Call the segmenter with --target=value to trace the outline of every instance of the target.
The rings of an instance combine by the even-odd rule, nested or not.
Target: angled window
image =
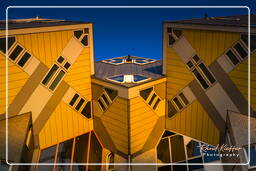
[[[90,118],[91,118],[91,102],[89,102],[91,101],[87,102],[87,104],[86,104],[81,112],[85,117]]]
[[[89,133],[85,133],[87,134],[84,134],[75,138],[75,147],[74,152],[73,163],[87,163],[88,143],[89,145]],[[78,170],[79,167],[79,170],[85,170],[86,168],[86,166],[84,165],[79,166],[77,165],[78,166],[73,166],[74,171],[75,170]],[[76,168],[78,169],[75,169]]]
[[[79,95],[77,94],[75,94],[69,103],[69,105],[73,106],[77,99],[78,99]]]
[[[67,71],[71,65],[69,62],[66,62],[64,66],[64,67]]]
[[[110,103],[106,96],[104,95],[106,94],[102,94],[102,96],[101,96],[108,107],[110,104]]]
[[[188,103],[189,103],[187,99],[183,93],[180,93],[179,96],[183,103],[183,104],[188,105]]]
[[[234,48],[238,53],[242,59],[246,58],[248,54],[247,52],[248,51],[244,49],[240,43],[236,43],[234,46]]]
[[[211,73],[208,69],[204,64],[205,63],[201,63],[200,62],[199,67],[206,77],[211,84],[212,84],[216,81],[212,74]]]
[[[83,30],[76,30],[78,31],[74,31],[74,35],[78,40],[80,38],[83,33]]]
[[[173,29],[169,27],[168,29],[167,27],[168,39],[168,45],[172,45],[179,39],[182,34],[182,30],[177,29]]]
[[[0,51],[3,51],[1,52],[6,53],[6,38],[4,37],[5,38],[0,38]],[[8,43],[7,41],[8,45],[7,43],[8,47],[7,49],[8,51],[15,42],[16,41],[15,37],[8,37]]]
[[[171,162],[170,155],[170,150],[169,139],[167,138],[163,138],[165,139],[161,139],[157,147],[157,159],[159,163],[169,163]]]
[[[256,144],[250,144],[250,158],[249,169],[256,168]],[[244,146],[244,149],[246,153],[246,157],[248,158],[249,150],[247,145],[245,148]]]
[[[234,65],[237,65],[240,61],[239,60],[234,53],[230,50],[227,52],[226,51],[226,55]]]
[[[176,108],[174,106],[171,101],[168,101],[168,117],[170,118],[176,114],[177,112]]]
[[[13,50],[9,56],[9,58],[13,60],[14,62],[23,50],[23,48],[21,46],[17,45],[14,50]]]
[[[108,88],[104,88],[104,89],[109,97],[111,97],[109,98],[113,101],[118,94],[119,93],[115,90]]]
[[[55,91],[55,89],[64,76],[65,74],[66,73],[62,70],[61,70],[51,84],[49,88],[49,89],[53,91],[54,89]]]
[[[78,111],[81,107],[85,101],[82,97],[76,106],[75,109]]]
[[[187,65],[190,69],[195,65],[190,61],[188,61],[187,64]]]
[[[61,64],[62,64],[62,63],[65,59],[61,56],[59,56],[59,58],[57,60],[58,63]]]
[[[25,52],[21,58],[18,63],[19,66],[23,67],[27,62],[30,58],[32,56],[27,52]]]
[[[139,82],[144,81],[148,79],[148,77],[143,76],[139,75],[135,75],[133,76],[134,82]]]
[[[209,86],[203,77],[198,71],[199,70],[195,69],[192,71],[194,75],[200,84],[204,89],[207,89]]]
[[[153,87],[150,87],[150,88],[143,90],[140,91],[140,95],[144,100],[148,100],[147,99],[152,91],[153,89]]]
[[[160,99],[158,98],[153,107],[153,108],[155,111],[160,102]]]
[[[184,107],[183,106],[179,99],[176,97],[173,99],[174,104],[178,107],[179,111],[180,110]]]
[[[47,85],[53,76],[59,68],[56,64],[54,64],[46,76],[43,80],[42,83],[45,85]]]
[[[194,63],[198,63],[200,59],[198,55],[195,55],[191,58],[196,62]]]
[[[156,94],[154,93],[151,98],[148,104],[151,105],[156,97]]]
[[[114,171],[114,153],[110,153],[109,155],[108,153],[107,160],[107,166],[106,164],[107,168],[107,171]]]
[[[106,109],[106,108],[102,102],[101,99],[98,99],[98,103],[104,112]]]
[[[84,36],[81,41],[81,42],[84,46],[88,46],[88,35],[84,35]]]
[[[250,49],[252,53],[256,48],[256,35],[250,35],[250,40],[251,38],[250,43]],[[248,35],[243,35],[245,34],[241,35],[241,39],[248,48]]]

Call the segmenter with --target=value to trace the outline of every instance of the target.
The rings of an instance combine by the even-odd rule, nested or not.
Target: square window
[[[59,56],[59,59],[58,57],[57,61],[60,65],[64,60],[65,59],[61,56]]]
[[[78,31],[74,31],[74,35],[78,40],[80,38],[83,33],[83,31],[81,30],[76,30]]]
[[[198,55],[195,55],[192,57],[195,62],[198,63],[200,59]]]
[[[189,62],[188,60],[187,65],[190,69],[194,66],[192,62],[190,60]]]

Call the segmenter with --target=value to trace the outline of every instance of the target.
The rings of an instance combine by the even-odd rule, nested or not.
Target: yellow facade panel
[[[167,129],[196,139],[213,145],[217,145],[216,141],[217,142],[219,142],[219,136],[220,132],[211,119],[198,101],[194,101],[194,102],[184,109],[182,112],[178,113],[173,117],[169,119],[167,119],[166,124]]]
[[[246,60],[235,68],[234,70],[229,73],[229,75],[231,79],[236,86],[243,95],[243,96],[247,101],[248,99],[248,60]],[[251,105],[254,111],[255,109],[256,111],[256,68],[254,67],[256,64],[256,53],[255,53],[251,55],[250,65],[251,63],[251,74],[250,76],[251,82],[250,86],[251,90]]]
[[[26,82],[28,78],[29,77],[27,73],[26,73],[20,68],[15,64],[8,60],[8,105],[10,105],[13,101],[16,96],[22,88]],[[0,84],[0,102],[1,100],[0,109],[0,114],[1,114],[5,113],[6,105],[6,73],[6,58],[4,55],[0,54],[0,64],[1,62],[0,75],[1,79]]]
[[[166,73],[167,79],[167,89],[166,87],[167,94],[167,98],[168,100],[172,98],[175,95],[182,89],[190,82],[193,80],[193,76],[192,75],[186,67],[182,60],[179,57],[172,48],[168,47],[167,52],[167,69]]]
[[[88,52],[89,48],[84,48],[80,55],[79,56],[76,61],[72,66],[70,70],[66,75],[64,79],[69,85],[83,96],[88,100],[91,100],[91,82],[90,63],[90,56]]]
[[[34,56],[36,57],[42,62],[50,68],[51,67],[53,63],[61,53],[61,52],[68,42],[72,36],[73,35],[73,31],[59,31],[55,32],[35,33],[31,34],[21,35],[16,36],[18,42]]]
[[[59,143],[79,135],[83,134],[92,130],[92,119],[88,119],[81,114],[77,112],[64,102],[60,102],[54,111],[51,115],[42,129],[39,134],[39,139],[40,149],[43,149],[55,144]]]
[[[191,45],[207,65],[209,65],[220,56],[238,40],[240,39],[240,34],[238,33],[224,32],[216,31],[196,30],[184,30],[183,33],[186,38],[190,43]]]

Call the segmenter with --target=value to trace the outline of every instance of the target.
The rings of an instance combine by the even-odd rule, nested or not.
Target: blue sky
[[[166,9],[155,8],[151,9],[129,9],[125,8],[115,9],[111,8],[103,9],[90,9],[86,8],[82,9],[73,9],[69,8],[61,9],[41,9],[37,8],[33,9],[9,9],[9,19],[22,18],[29,18],[39,16],[42,18],[59,19],[94,22],[94,35],[95,59],[98,60],[115,57],[122,56],[127,54],[144,57],[158,59],[162,59],[162,25],[163,21],[183,19],[199,18],[203,17],[206,12],[210,16],[221,16],[247,14],[247,9],[211,9],[207,8],[201,9],[197,8],[193,9],[176,9],[172,8]],[[107,1],[86,1],[50,1],[46,0],[42,1],[24,1],[8,0],[5,2],[0,2],[1,10],[0,19],[5,19],[5,14],[4,9],[10,5],[92,5],[245,5],[250,7],[253,13],[255,10],[255,4],[248,0],[241,1],[235,0],[231,2],[226,0],[220,1],[174,1],[161,0],[157,1],[152,0],[146,1]]]

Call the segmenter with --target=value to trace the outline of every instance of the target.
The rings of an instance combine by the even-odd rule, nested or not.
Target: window
[[[23,67],[27,62],[30,58],[32,56],[27,52],[25,52],[21,58],[18,63],[19,66]]]
[[[85,30],[78,30],[74,31],[74,35],[84,46],[88,46],[89,45],[88,38],[89,29],[87,28],[83,29]]]
[[[250,40],[251,38],[250,43],[250,49],[252,53],[256,48],[256,35],[250,35]],[[246,35],[242,34],[244,35],[241,35],[241,39],[248,48],[248,34]]]
[[[6,38],[4,37],[5,38],[0,38],[0,51],[3,51],[1,52],[6,53]],[[16,40],[16,38],[14,37],[8,37],[8,43],[7,41],[8,45],[7,43],[8,47],[7,50],[9,50],[15,42]]]
[[[56,150],[56,145],[55,144],[54,146],[41,150],[40,154],[39,163],[54,163],[55,156]],[[37,171],[53,170],[53,167],[55,166],[51,165],[39,165]]]
[[[32,128],[30,128],[27,135],[25,145],[26,143],[26,146],[29,150],[31,141],[32,133]]]
[[[198,65],[201,70],[204,74],[208,80],[208,82],[209,80],[212,85],[215,81],[216,81],[212,74],[210,72],[204,64],[205,63],[201,63]]]
[[[50,80],[56,72],[57,71],[59,67],[55,64],[53,66],[48,73],[42,82],[44,85],[47,85]]]
[[[61,56],[59,56],[59,59],[58,57],[57,61],[60,65],[64,60],[65,59]]]
[[[54,90],[62,79],[64,77],[65,73],[63,70],[61,70],[56,77],[52,83],[49,88],[50,90],[54,91]]]
[[[168,117],[170,118],[176,114],[177,112],[177,111],[171,101],[168,101]]]
[[[14,61],[15,61],[15,60],[20,54],[23,50],[23,48],[21,46],[17,45],[14,50],[13,50],[9,56],[10,59]]]
[[[82,97],[75,108],[77,111],[79,110],[85,101]]]
[[[246,58],[248,54],[247,55],[247,50],[244,49],[240,43],[236,43],[234,46],[234,48],[238,53],[242,59]]]
[[[248,169],[255,168],[256,168],[256,144],[251,144],[250,147],[250,162],[248,167],[250,168]],[[247,160],[249,156],[248,154],[249,150],[248,151],[248,146],[246,146],[245,148],[244,146],[244,151],[245,149]]]
[[[101,95],[98,100],[98,102],[103,111],[105,111],[113,101],[117,95],[117,91],[112,89],[106,88],[104,88],[104,92]]]
[[[74,35],[78,40],[80,38],[83,33],[83,30],[76,30],[78,31],[74,31]]]
[[[91,140],[89,152],[89,163],[102,163],[102,149],[101,145],[98,140],[95,134],[92,131],[91,136]],[[101,171],[101,165],[89,165],[88,167],[89,169],[87,170],[96,171]]]
[[[90,101],[88,102],[87,103],[81,112],[85,117],[90,118],[91,118],[91,102]]]
[[[183,106],[180,101],[179,101],[177,97],[176,96],[173,100],[175,104],[179,109],[180,111],[183,107]]]
[[[185,105],[189,105],[187,104],[189,103],[187,99],[183,93],[180,93],[179,96],[182,101]]]
[[[49,86],[49,89],[53,91],[54,91],[59,84],[61,82],[67,71],[70,67],[71,65],[63,56],[59,56],[57,60],[55,61],[57,61],[51,68],[41,83],[47,87]]]
[[[118,75],[120,76],[116,76],[108,78],[106,79],[119,83],[138,83],[146,81],[150,79],[150,78],[144,76],[138,75]]]
[[[93,163],[101,163],[102,161],[102,148],[101,144],[93,131],[92,131],[60,143],[48,148],[40,150],[39,163],[66,163],[66,165],[40,165],[38,167],[37,171],[53,170],[54,166],[55,166],[55,170],[62,171],[69,171],[70,169],[70,163],[78,164],[85,163],[84,165],[73,165],[72,168],[73,171],[88,170],[93,170],[98,171],[102,167],[100,166],[93,166],[93,167],[86,165],[88,162]],[[88,147],[89,145],[90,143],[90,147]],[[55,149],[58,148],[58,150]],[[72,155],[73,152],[73,157]]]
[[[148,104],[151,105],[156,97],[156,94],[154,93],[150,100]]]
[[[144,100],[148,100],[147,99],[152,91],[153,89],[153,87],[140,91],[140,95]]]
[[[160,103],[160,99],[158,98],[154,106],[153,107],[154,110],[156,110],[159,103]]]
[[[158,171],[201,171],[205,170],[204,165],[204,163],[218,161],[218,163],[220,159],[218,156],[220,155],[218,149],[217,151],[213,150],[207,150],[208,157],[206,154],[205,154],[200,150],[200,146],[206,145],[209,146],[208,144],[204,144],[204,143],[194,140],[189,137],[181,135],[167,131],[165,131],[160,141],[157,146],[157,162],[162,164],[175,163],[180,164],[178,163],[183,163],[184,165],[173,165],[163,166],[159,165],[158,167]],[[198,165],[185,165],[187,164],[196,164],[194,163],[198,163]]]
[[[171,27],[167,28],[168,38],[168,45],[172,45],[179,39],[182,34],[182,30],[170,28]]]
[[[84,46],[88,46],[88,35],[84,35],[84,36],[81,41],[81,42]]]
[[[237,65],[239,62],[239,60],[231,50],[230,50],[226,52],[226,55],[234,65]]]
[[[73,106],[77,99],[78,99],[79,95],[77,94],[75,94],[71,100],[69,104],[69,105]]]
[[[188,104],[189,106],[189,102],[188,100],[184,94],[185,93],[181,92],[177,94],[173,99],[168,101],[168,106],[167,115],[169,118],[173,117],[176,113],[182,111]]]
[[[198,71],[199,70],[195,69],[192,71],[194,75],[197,79],[202,87],[205,89],[207,89],[209,86],[203,77]]]
[[[157,60],[145,58],[132,56],[129,55],[124,57],[120,57],[109,59],[103,60],[103,62],[108,63],[115,65],[126,64],[124,63],[134,64],[143,65],[151,63],[158,61]]]
[[[71,140],[68,140],[59,144],[58,149],[57,159],[56,163],[71,163],[72,157],[72,153],[73,143],[74,139],[69,139]],[[56,170],[64,170],[62,171],[68,170],[70,169],[70,165],[56,165]]]
[[[198,55],[197,54],[193,56],[192,55],[191,61],[190,59],[187,63],[187,66],[189,69],[191,71],[198,82],[204,89],[206,89],[213,85],[216,81],[216,80],[210,71],[202,61]]]

